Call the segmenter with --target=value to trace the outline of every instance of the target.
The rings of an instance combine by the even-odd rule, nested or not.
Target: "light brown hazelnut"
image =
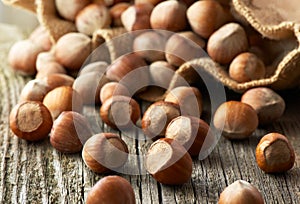
[[[11,48],[9,52],[8,59],[8,61],[11,67],[17,72],[23,75],[34,75],[36,72],[36,61],[38,54],[44,51],[44,49],[40,46],[36,44],[29,40],[22,40],[24,41],[19,41],[14,44]]]
[[[55,0],[55,5],[59,15],[66,19],[70,21],[74,21],[77,14],[77,13],[89,4],[91,3],[91,0],[67,0],[69,1],[63,0]]]
[[[228,15],[224,10],[220,3],[216,1],[206,0],[201,0],[203,1],[198,1],[194,3],[188,8],[187,13],[187,18],[191,26],[193,31],[204,38],[209,38],[213,32],[225,24],[228,19]]]
[[[264,64],[257,56],[253,54],[248,52],[244,52],[236,56],[231,63],[229,67],[229,76],[233,79],[238,82],[246,82],[258,79],[262,79],[265,75],[266,72]]]
[[[129,7],[122,13],[121,17],[121,21],[123,25],[127,31],[134,31],[138,30],[149,29],[151,28],[150,21],[150,15],[153,9],[153,5],[148,3],[144,3],[146,4],[136,4]]]
[[[168,138],[162,138],[152,143],[146,155],[145,161],[145,165],[148,172],[152,175],[154,179],[163,184],[174,185],[178,185],[186,183],[191,178],[192,170],[192,160],[190,156],[182,145],[176,141],[172,139]]]
[[[254,132],[258,125],[258,118],[257,114],[253,108],[249,105],[241,102],[235,101],[229,101],[220,105],[216,111],[214,115],[213,121],[214,127],[221,131],[222,131],[223,136],[229,139],[243,139],[247,138]]]
[[[44,49],[45,51],[49,51],[50,50],[52,46],[52,42],[51,42],[49,33],[48,32],[45,27],[44,27],[40,25],[30,34],[29,39],[37,45],[38,45]]]
[[[91,72],[80,76],[76,78],[73,85],[73,89],[77,91],[81,96],[83,100],[83,104],[89,105],[94,104],[99,104],[100,102],[100,91],[104,84],[108,83],[109,81],[106,76],[102,73],[96,72]]]
[[[55,57],[53,52],[43,52],[37,55],[36,66],[37,71],[36,78],[42,78],[54,73],[66,74],[66,72],[65,68],[56,61]]]
[[[93,134],[89,123],[87,119],[82,115],[76,112],[70,111],[63,111],[59,116],[54,122],[50,135],[50,142],[53,147],[59,151],[65,153],[75,153],[81,151],[84,144]]]
[[[164,88],[165,89],[167,89],[174,75],[176,68],[165,61],[155,61],[157,62],[153,62],[149,67],[149,71],[151,82],[152,85]]]
[[[152,31],[146,31],[135,38],[133,42],[133,51],[138,55],[146,60],[146,61],[151,62],[157,61],[166,59],[165,58],[165,52],[164,54],[167,37],[163,35],[158,32]]]
[[[98,62],[93,62],[86,65],[84,65],[84,66],[80,71],[78,75],[78,76],[83,75],[87,73],[94,72],[103,73],[103,74],[105,73],[108,66],[108,63],[103,61],[96,61]]]
[[[239,203],[248,204],[264,204],[264,202],[263,198],[261,194],[256,187],[249,183],[249,182],[242,180],[238,180],[226,187],[220,195],[220,197],[218,203],[221,204],[241,204]]]
[[[186,12],[187,8],[185,4],[181,3],[178,1],[163,1],[155,6],[151,14],[150,19],[151,27],[154,29],[161,29],[176,32],[180,31],[185,30],[188,24],[186,16]]]
[[[121,16],[124,11],[131,6],[130,5],[130,4],[125,2],[121,2],[121,3],[116,4],[109,9],[109,12],[112,19],[112,24],[114,27],[118,27],[123,26],[121,19]]]
[[[165,132],[167,127],[170,122],[170,121],[179,116],[180,116],[180,110],[178,105],[170,102],[160,101],[158,101],[149,106],[142,118],[142,127],[143,131],[146,135],[154,140],[160,137],[161,137],[165,136]]]
[[[214,137],[211,132],[209,126],[206,122],[199,118],[191,116],[180,116],[176,118],[175,118],[171,121],[167,127],[165,137],[173,139],[177,141],[182,145],[184,146],[191,156],[198,156],[200,152],[205,140],[212,140]]]
[[[98,29],[105,28],[109,26],[111,22],[111,17],[108,9],[105,5],[101,4],[90,4],[84,8],[77,14],[75,22],[78,31],[87,35],[91,35]]]
[[[64,74],[52,74],[50,75],[45,77],[41,79],[41,80],[45,82],[49,88],[49,91],[54,89],[55,88],[62,86],[68,86],[72,87],[72,86],[74,82],[74,78],[68,75]]]
[[[48,109],[41,102],[35,101],[25,101],[14,106],[10,113],[10,128],[14,134],[20,138],[30,141],[36,141],[41,140],[47,137],[51,129],[53,122],[51,115]]]
[[[272,123],[273,122],[280,118],[283,114],[285,109],[285,102],[283,98],[271,89],[266,87],[257,87],[259,88],[254,88],[247,91],[242,95],[241,102],[248,104],[253,107],[256,112],[257,112],[259,121],[259,124],[263,125]]]
[[[50,88],[46,82],[41,79],[34,79],[27,82],[27,83],[23,88],[20,94],[19,102],[28,101],[38,101],[42,102],[45,96],[50,90]]]
[[[277,133],[270,133],[264,136],[263,136],[256,148],[256,161],[260,169],[267,173],[281,173],[290,170],[294,165],[295,159],[295,155],[294,150],[292,146],[288,140],[284,135]]]
[[[91,39],[87,36],[85,34],[79,33],[68,33],[61,37],[57,42],[57,43],[55,47],[55,56],[58,63],[59,63],[66,68],[70,70],[79,70],[83,64],[84,62],[90,54],[92,50]]]
[[[123,96],[127,96],[130,97],[130,95],[128,89],[123,85],[117,82],[108,82],[101,88],[100,93],[100,100],[102,104],[108,99],[111,97],[119,95]]]
[[[43,103],[49,110],[53,118],[55,119],[64,111],[73,111],[81,113],[83,108],[83,106],[82,97],[74,90],[69,86],[61,86],[54,89],[47,93],[47,94],[44,98]]]
[[[235,23],[229,23],[224,25],[213,33],[208,40],[207,45],[207,51],[209,55],[214,61],[219,63],[222,64],[227,64],[231,62],[237,55],[248,50],[248,40],[244,29],[239,24]]]
[[[167,94],[164,100],[164,101],[171,102],[176,104],[180,107],[181,115],[188,115],[198,117],[200,117],[202,112],[202,95],[200,91],[195,87],[180,86],[173,89],[169,92]]]
[[[187,61],[205,56],[206,52],[202,49],[204,48],[206,43],[205,42],[201,37],[190,31],[186,31],[184,32],[180,32],[172,35],[168,40],[166,44],[165,51],[166,58],[169,63],[173,65],[178,67],[180,66]]]
[[[94,204],[103,203],[118,204],[122,203],[131,204],[135,204],[135,195],[132,187],[130,183],[125,179],[119,176],[115,175],[110,175],[112,176],[107,176],[103,178],[95,184],[89,192],[87,197],[86,204]]]
[[[120,128],[118,129],[127,128],[132,128],[133,125],[137,122],[140,117],[141,113],[139,105],[135,100],[129,97],[125,96],[116,95],[107,99],[102,105],[100,108],[100,116],[103,122],[104,122],[108,125],[113,128]]]
[[[111,133],[101,133],[95,135],[88,139],[84,145],[82,153],[82,157],[86,165],[93,171],[97,173],[106,173],[117,169],[123,166],[126,162],[128,158],[128,148],[126,144],[117,134]]]

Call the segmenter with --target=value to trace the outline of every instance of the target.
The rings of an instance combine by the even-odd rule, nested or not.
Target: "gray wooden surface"
[[[194,158],[192,179],[187,183],[181,186],[168,186],[159,184],[149,175],[121,175],[130,181],[134,189],[137,203],[217,203],[219,195],[224,188],[238,179],[243,179],[255,185],[262,193],[266,203],[300,203],[300,113],[299,109],[300,99],[300,90],[283,94],[287,104],[287,109],[283,117],[271,126],[258,129],[250,139],[238,142],[234,142],[221,138],[217,146],[207,159],[200,161]],[[48,139],[37,143],[32,143],[21,140],[12,134],[9,128],[9,113],[12,107],[17,103],[19,93],[28,79],[15,74],[7,68],[5,52],[10,45],[0,46],[1,53],[0,58],[0,109],[1,113],[0,132],[0,203],[84,203],[90,189],[103,175],[96,174],[90,171],[84,164],[80,154],[61,154],[52,148]],[[296,151],[296,163],[293,169],[284,174],[270,175],[263,173],[257,166],[255,160],[255,148],[261,136],[273,130],[287,135]],[[138,141],[126,137],[122,138],[129,144],[131,154],[144,154],[149,145],[149,141]],[[100,122],[93,113],[94,109],[86,106],[85,113],[91,122],[102,127],[105,132],[111,130]]]

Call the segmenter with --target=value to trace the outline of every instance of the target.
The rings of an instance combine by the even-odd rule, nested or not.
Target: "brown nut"
[[[242,180],[238,180],[226,187],[222,193],[221,192],[220,197],[218,203],[221,204],[241,204],[239,203],[248,204],[264,204],[264,202],[263,198],[261,194],[256,187],[246,181]]]
[[[151,14],[150,19],[151,27],[154,29],[160,29],[172,31],[176,32],[180,31],[185,30],[188,24],[186,16],[186,12],[187,8],[185,4],[181,3],[178,1],[163,1],[155,6]]]
[[[248,104],[254,108],[258,115],[259,123],[260,124],[262,125],[269,124],[275,121],[283,115],[285,108],[285,102],[283,98],[271,89],[266,87],[257,87],[259,88],[254,88],[247,91],[242,95],[241,102]]]
[[[96,72],[90,72],[80,76],[76,78],[73,85],[73,89],[77,91],[81,96],[83,100],[83,104],[90,104],[88,105],[95,104],[99,104],[100,102],[100,91],[104,84],[108,83],[109,81],[106,76],[102,73]]]
[[[213,32],[219,28],[224,24],[225,24],[228,19],[228,15],[224,10],[220,3],[216,1],[206,0],[201,0],[203,1],[198,1],[194,3],[188,8],[187,13],[187,17],[193,31],[204,38],[209,38]]]
[[[34,79],[27,82],[27,83],[23,88],[20,94],[19,102],[28,101],[38,101],[42,102],[45,96],[50,90],[50,88],[47,83],[41,79]]]
[[[65,153],[75,153],[81,151],[84,144],[93,134],[91,128],[87,119],[82,115],[76,112],[68,111],[63,111],[59,116],[54,122],[50,135],[50,142],[53,147],[59,151]]]
[[[207,51],[209,55],[214,61],[219,63],[222,64],[227,64],[231,62],[237,55],[248,50],[248,41],[245,30],[239,24],[235,23],[229,23],[224,25],[213,33],[210,37],[207,43]]]
[[[47,94],[44,98],[43,103],[49,110],[53,118],[55,119],[64,111],[69,111],[82,112],[83,106],[82,98],[76,91],[71,88],[73,87],[65,86],[61,86],[54,89],[47,93]]]
[[[87,73],[94,72],[103,73],[103,74],[105,73],[108,66],[107,62],[101,61],[96,61],[98,62],[93,62],[86,65],[81,69],[78,76],[83,75]]]
[[[178,105],[170,102],[160,101],[158,101],[149,106],[142,118],[142,128],[145,134],[146,135],[154,140],[165,135],[165,132],[167,127],[170,122],[170,121],[179,116],[180,116],[180,110]]]
[[[163,1],[164,0],[134,0],[134,3],[137,4],[141,4],[146,3],[154,5],[154,6]]]
[[[135,38],[133,42],[133,51],[138,55],[146,60],[146,61],[151,62],[157,61],[166,59],[165,58],[165,54],[164,52],[167,39],[166,36],[154,31],[146,31]]]
[[[126,96],[130,97],[130,95],[128,89],[123,85],[119,83],[115,82],[110,82],[108,83],[107,83],[101,88],[100,93],[100,100],[102,104],[108,99],[113,96],[121,95],[122,96]]]
[[[295,155],[294,150],[292,146],[288,140],[284,135],[277,133],[270,133],[262,137],[262,138],[256,148],[256,162],[260,169],[267,173],[279,173],[287,171],[291,169],[294,165],[295,159]]]
[[[49,91],[54,89],[55,88],[62,86],[68,86],[72,87],[72,86],[74,82],[74,78],[68,75],[64,74],[52,74],[50,75],[45,77],[41,79],[41,80],[45,82],[49,88]]]
[[[176,185],[184,184],[191,178],[192,170],[192,160],[190,156],[186,151],[184,147],[176,141],[172,139],[168,138],[162,138],[152,143],[146,155],[145,161],[145,165],[148,172],[152,175],[154,179],[163,184]]]
[[[149,73],[151,81],[151,84],[155,86],[161,87],[165,89],[167,89],[168,88],[173,77],[175,73],[176,67],[173,66],[168,63],[169,62],[163,61],[158,61],[151,63],[149,67]]]
[[[254,132],[258,125],[258,117],[254,109],[249,105],[241,102],[235,101],[229,101],[220,105],[216,111],[214,115],[213,121],[214,125],[218,130],[222,131],[223,136],[229,139],[243,139],[247,138]]]
[[[245,52],[236,56],[231,63],[229,67],[229,76],[233,79],[238,82],[247,82],[252,80],[261,79],[265,77],[266,72],[264,64],[257,56],[249,52]]]
[[[129,7],[122,13],[121,17],[121,21],[123,25],[127,31],[134,31],[138,30],[149,29],[151,28],[150,21],[150,15],[153,9],[153,5],[148,3],[144,3],[146,4],[136,4]]]
[[[177,104],[180,108],[181,115],[188,115],[198,117],[200,117],[202,112],[202,95],[200,91],[196,88],[194,87],[180,86],[173,89],[169,92],[167,94],[164,100],[164,101],[171,102]]]
[[[111,97],[105,101],[102,105],[100,109],[100,116],[103,122],[104,122],[108,125],[113,128],[120,128],[118,129],[127,128],[132,128],[132,127],[137,121],[140,117],[141,112],[140,109],[139,104],[133,99],[129,97],[125,96],[116,95],[116,96]]]
[[[66,19],[70,21],[74,21],[77,14],[77,13],[89,4],[91,3],[91,0],[67,0],[69,1],[63,0],[55,0],[55,5],[59,15]]]
[[[37,68],[37,73],[35,77],[38,79],[40,79],[48,76],[54,74],[67,74],[66,70],[63,66],[58,63],[53,61],[54,62],[47,62],[38,67]]]
[[[110,8],[109,12],[112,19],[112,25],[115,27],[119,27],[123,26],[121,19],[121,16],[124,11],[130,7],[130,4],[125,2],[121,2],[121,3],[116,4]]]
[[[52,42],[51,42],[49,33],[48,32],[45,27],[44,27],[40,25],[30,34],[29,39],[33,42],[41,47],[46,51],[50,50],[52,46]]]
[[[119,176],[113,175],[115,176],[107,176],[103,178],[94,185],[88,194],[86,202],[86,204],[96,204],[103,203],[118,204],[122,203],[131,204],[135,204],[135,195],[132,187],[130,183],[125,179]]]
[[[90,36],[98,29],[105,28],[109,26],[111,22],[111,17],[108,9],[105,5],[101,4],[90,4],[84,8],[77,14],[75,22],[78,31],[85,34]]]
[[[175,118],[171,121],[167,127],[165,137],[173,139],[177,141],[182,145],[184,146],[191,156],[198,156],[200,152],[205,140],[207,139],[209,140],[213,140],[214,138],[211,131],[209,126],[206,122],[199,118],[190,116],[180,116],[176,118]]]
[[[180,32],[172,35],[168,40],[165,47],[165,53],[167,61],[171,64],[178,67],[180,66],[187,61],[205,56],[206,54],[203,49],[205,46],[205,41],[194,33],[190,31],[186,31],[184,32]]]
[[[106,173],[117,169],[123,166],[126,162],[128,158],[128,148],[126,144],[117,134],[111,133],[101,133],[95,135],[88,139],[84,145],[82,153],[82,157],[86,165],[93,171],[97,173]]]
[[[34,75],[36,72],[36,61],[38,54],[44,51],[44,49],[40,46],[36,44],[29,40],[22,40],[24,41],[19,41],[14,44],[11,48],[9,52],[8,59],[8,61],[11,67],[17,72],[23,75]]]
[[[11,111],[10,116],[10,128],[17,137],[30,141],[37,141],[46,138],[51,130],[53,122],[51,115],[48,109],[41,102],[35,101],[26,101],[16,105]]]
[[[84,34],[80,33],[68,33],[63,36],[58,40],[56,45],[55,48],[55,56],[58,63],[59,63],[66,68],[72,70],[79,70],[85,61],[92,51],[91,40],[89,37]]]

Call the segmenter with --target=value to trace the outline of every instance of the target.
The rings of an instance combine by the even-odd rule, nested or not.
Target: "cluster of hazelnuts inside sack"
[[[186,61],[202,56],[202,48],[206,50],[209,56],[216,62],[228,67],[230,77],[239,82],[243,82],[265,77],[266,72],[265,65],[271,62],[264,55],[264,51],[258,46],[264,39],[251,28],[242,26],[240,22],[233,17],[227,5],[212,0],[192,1],[173,1],[137,0],[134,5],[127,2],[102,2],[56,0],[56,7],[62,18],[74,22],[79,32],[65,34],[53,45],[46,30],[39,26],[26,40],[18,42],[10,49],[9,62],[13,69],[24,75],[35,75],[35,78],[27,83],[20,94],[20,101],[12,110],[10,116],[10,126],[15,135],[30,142],[45,139],[50,135],[50,143],[56,149],[64,153],[74,153],[82,151],[82,157],[86,165],[94,172],[105,173],[122,167],[128,160],[128,146],[116,133],[104,133],[94,134],[88,121],[82,113],[84,105],[101,104],[100,115],[103,122],[113,128],[120,129],[135,125],[141,118],[141,126],[146,136],[154,140],[146,155],[145,166],[148,172],[160,183],[178,185],[190,180],[192,172],[192,157],[198,156],[205,140],[214,137],[208,124],[200,118],[202,110],[202,95],[198,88],[185,86],[177,87],[170,91],[163,100],[153,103],[142,116],[139,104],[132,96],[131,85],[118,83],[124,76],[137,68],[149,66],[149,71],[138,76],[141,81],[149,80],[164,87],[169,84],[172,76],[169,72],[158,71],[170,69],[174,71]],[[229,101],[221,104],[214,114],[213,119],[214,128],[222,131],[223,136],[229,139],[246,139],[255,131],[259,124],[263,125],[274,122],[283,114],[285,107],[284,100],[270,88],[254,88],[244,93],[240,101]],[[78,72],[86,59],[93,51],[91,36],[98,28],[124,26],[128,32],[145,29],[160,29],[178,33],[174,35],[167,35],[154,31],[140,32],[133,41],[133,51],[144,50],[143,52],[135,52],[120,57],[110,65],[103,61],[96,61],[86,65]],[[293,148],[285,136],[278,133],[270,133],[262,138],[256,149],[256,157],[258,166],[267,173],[283,172],[292,168],[295,160]],[[106,189],[116,190],[115,203],[126,200],[130,203],[135,203],[134,193],[129,182],[119,176],[107,176],[98,182],[89,193],[87,203],[105,202],[108,198],[110,204],[114,201]],[[238,181],[226,188],[220,197],[220,203],[228,203],[232,199],[252,199],[253,203],[263,203],[263,198],[255,187],[244,181]],[[243,190],[243,198],[230,196],[230,188]],[[152,50],[164,50],[156,52]]]

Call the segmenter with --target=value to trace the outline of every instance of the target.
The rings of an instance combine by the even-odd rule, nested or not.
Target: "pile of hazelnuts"
[[[64,153],[74,153],[82,151],[82,157],[86,165],[95,173],[105,173],[120,169],[128,160],[128,146],[116,133],[93,133],[90,123],[82,113],[85,105],[100,105],[100,116],[103,122],[115,129],[132,128],[141,118],[141,126],[145,135],[154,141],[146,153],[145,166],[148,172],[161,184],[180,185],[190,180],[192,172],[192,157],[198,156],[206,140],[215,140],[211,128],[217,128],[225,138],[236,140],[246,139],[251,136],[258,126],[272,123],[282,115],[285,109],[284,100],[271,89],[262,87],[251,89],[245,92],[240,101],[229,101],[220,105],[213,117],[213,127],[209,126],[201,117],[203,106],[201,93],[197,87],[180,86],[173,89],[162,100],[155,102],[142,114],[135,93],[134,80],[147,81],[167,88],[175,71],[186,61],[203,56],[202,49],[206,49],[209,56],[227,69],[230,77],[239,82],[245,82],[266,77],[266,65],[271,66],[271,56],[265,56],[265,50],[258,46],[268,40],[264,39],[248,25],[243,25],[243,19],[231,11],[227,1],[204,0],[200,1],[186,0],[179,1],[137,0],[133,4],[125,1],[93,1],[89,0],[75,1],[55,0],[56,8],[60,17],[74,23],[78,31],[66,34],[53,45],[45,28],[40,26],[25,40],[18,42],[11,48],[8,59],[12,68],[19,73],[25,75],[35,75],[35,79],[28,82],[21,92],[19,102],[12,110],[10,116],[10,128],[16,136],[29,141],[36,141],[44,139],[50,135],[50,143],[57,150]],[[122,26],[128,31],[139,31],[134,37],[132,44],[132,53],[121,56],[112,63],[95,59],[88,64],[83,64],[93,50],[92,35],[97,29]],[[295,160],[294,150],[286,137],[278,133],[271,133],[263,136],[256,149],[257,166],[267,173],[283,172],[292,168]],[[110,203],[135,203],[134,193],[128,181],[119,176],[106,176],[95,185],[88,195],[87,203],[103,203],[108,199]],[[225,189],[220,198],[220,203],[228,203],[234,199],[242,202],[245,198],[248,203],[263,203],[263,198],[257,189],[246,181],[238,181]],[[128,80],[121,80],[129,73],[140,67],[147,67],[148,71],[139,72]],[[241,189],[243,197],[235,197],[230,193],[231,189]],[[167,30],[176,34],[167,34],[159,30]],[[106,192],[115,192],[116,196],[108,196]],[[148,91],[140,88],[137,93]],[[157,30],[140,30],[153,28]]]

